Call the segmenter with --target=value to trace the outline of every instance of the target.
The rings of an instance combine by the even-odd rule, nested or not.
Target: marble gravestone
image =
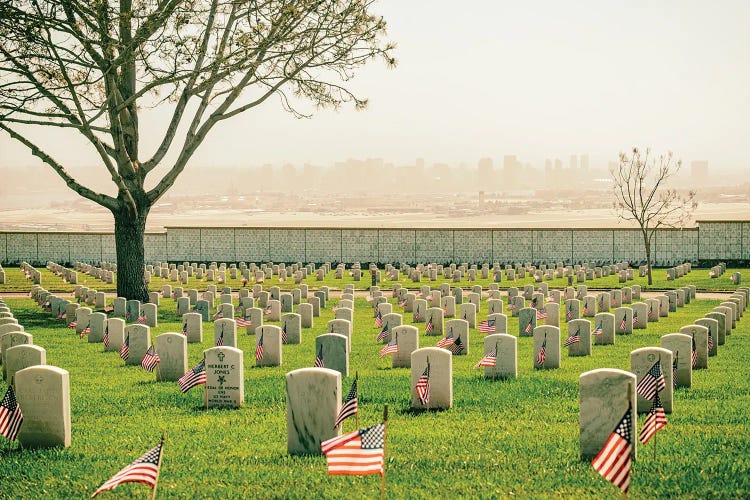
[[[193,311],[201,315],[202,321],[206,322],[210,322],[210,311],[209,304],[207,300],[202,299],[197,301],[193,307]]]
[[[673,374],[672,370],[673,358],[672,351],[658,347],[645,347],[631,351],[630,362],[631,360],[631,372],[635,374],[638,382],[646,375],[655,363],[659,363],[662,373],[664,377],[666,386],[659,394],[661,400],[666,413],[671,413],[673,408]],[[647,413],[651,407],[652,401],[645,398],[639,394],[637,397],[637,413]]]
[[[547,369],[560,368],[560,328],[549,325],[543,325],[535,328],[533,335],[534,339],[533,344],[533,367],[539,369]],[[539,363],[540,359],[539,354],[543,348],[545,355],[543,361]]]
[[[719,325],[718,320],[706,317],[702,318],[696,319],[694,323],[707,328],[708,340],[708,356],[712,357],[717,355],[718,341],[718,331]]]
[[[213,324],[214,328],[214,346],[221,346],[221,345],[233,347],[237,348],[237,339],[236,324],[235,320],[228,318],[217,319]]]
[[[2,335],[0,338],[0,358],[2,361],[2,371],[3,379],[7,381],[7,361],[6,357],[9,349],[15,346],[27,344],[33,344],[33,336],[30,334],[18,331],[14,331]]]
[[[14,381],[18,403],[22,409],[24,420],[18,435],[19,443],[25,448],[69,447],[71,443],[71,418],[69,373],[65,370],[57,367],[45,365],[39,365],[26,368],[16,372]]]
[[[518,374],[517,359],[517,337],[503,333],[487,335],[484,340],[484,352],[485,356],[494,350],[496,359],[495,366],[484,366],[484,377],[494,379],[499,378],[503,379],[508,378],[517,378]]]
[[[177,381],[188,370],[187,359],[187,340],[185,336],[178,333],[164,333],[156,337],[155,342],[155,348],[160,358],[158,369],[156,371],[156,381]]]
[[[632,334],[633,320],[633,310],[628,307],[618,307],[614,310],[615,322],[615,335],[625,335]]]
[[[419,349],[419,332],[416,326],[408,325],[400,325],[393,328],[390,332],[390,336],[397,338],[398,352],[392,355],[392,368],[403,367],[411,367],[411,355],[415,350]],[[389,337],[388,341],[392,340]]]
[[[31,344],[21,344],[8,348],[5,354],[5,368],[8,381],[14,381],[14,377],[17,372],[31,366],[42,365],[46,365],[46,350],[39,346]]]
[[[456,355],[469,355],[469,324],[466,320],[460,319],[453,319],[446,322],[445,327],[446,332],[445,336],[454,338],[454,345],[450,346],[452,349],[455,346],[461,346],[449,351]]]
[[[411,393],[411,408],[416,409],[448,409],[452,407],[452,357],[449,351],[435,347],[428,347],[415,350],[411,355],[411,379],[410,383]],[[420,401],[417,392],[417,385],[423,375],[429,382],[429,398],[424,402]]]
[[[301,344],[301,315],[294,313],[287,313],[282,316],[281,320],[283,337],[282,340],[284,344]]]
[[[568,324],[568,339],[577,337],[579,340],[570,344],[568,347],[568,355],[572,357],[583,356],[588,356],[592,354],[591,323],[589,320],[581,319],[573,319]]]
[[[107,327],[108,320],[106,314],[98,312],[89,314],[89,325],[90,331],[88,335],[88,343],[98,343],[102,342],[104,332]]]
[[[279,326],[271,325],[264,325],[255,329],[255,358],[257,367],[272,366],[282,366],[282,331]],[[258,358],[259,350],[259,346],[262,346],[262,357]]]
[[[590,459],[598,454],[602,447],[622,419],[626,411],[631,411],[631,425],[630,434],[632,443],[631,458],[635,460],[637,453],[637,437],[636,428],[637,422],[636,407],[636,376],[631,373],[622,370],[607,368],[603,368],[585,372],[579,376],[579,415],[580,437],[580,455],[582,459]]]
[[[121,318],[109,318],[107,321],[106,328],[109,339],[109,345],[104,345],[104,351],[107,352],[111,351],[118,352],[124,343],[125,337],[125,321]]]
[[[713,319],[717,321],[717,335],[718,345],[724,345],[726,338],[726,315],[715,311],[704,314],[706,318]]]
[[[536,315],[536,308],[523,308],[518,312],[519,322],[519,336],[525,336],[527,337],[532,336],[537,324]]]
[[[615,315],[611,313],[597,313],[593,321],[594,328],[592,331],[592,335],[595,345],[615,345]]]
[[[688,335],[677,333],[673,333],[661,336],[661,347],[670,350],[673,354],[673,378],[676,370],[676,376],[675,387],[692,387],[692,338]]]
[[[692,337],[692,343],[694,344],[696,353],[696,361],[694,369],[708,369],[708,335],[709,331],[707,327],[695,324],[683,326],[678,333],[686,334]]]
[[[643,302],[639,302],[632,304],[632,319],[633,329],[646,329],[647,327],[649,305]]]
[[[316,358],[322,358],[323,367],[337,371],[343,376],[348,376],[349,372],[349,349],[347,337],[341,334],[327,333],[316,337],[315,342],[315,348]]]
[[[182,315],[182,332],[186,335],[188,343],[201,343],[203,338],[202,325],[202,318],[199,313],[191,312]]]
[[[244,374],[243,351],[232,347],[224,346],[219,346],[205,350],[204,355],[206,371],[206,380],[205,391],[207,408],[240,408],[244,403]]]
[[[437,307],[432,307],[427,309],[426,316],[426,335],[433,335],[442,336],[444,331],[444,312],[441,308]],[[429,325],[431,331],[427,331],[427,327]]]
[[[126,360],[126,365],[140,365],[145,354],[151,345],[150,330],[148,326],[140,324],[134,324],[125,326],[125,337],[129,339],[129,354]]]
[[[341,375],[338,371],[325,368],[303,368],[286,373],[286,409],[287,431],[287,453],[292,454],[321,454],[321,443],[341,434],[341,429],[333,426],[341,406]]]

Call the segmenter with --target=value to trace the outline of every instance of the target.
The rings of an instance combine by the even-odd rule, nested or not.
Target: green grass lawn
[[[748,271],[743,269],[728,269],[721,277],[713,279],[709,277],[707,269],[694,269],[687,276],[667,282],[665,269],[655,269],[653,275],[653,285],[649,287],[646,278],[638,278],[636,269],[636,278],[624,284],[618,282],[617,276],[613,275],[592,280],[582,283],[591,288],[609,289],[638,284],[644,289],[673,289],[693,284],[700,290],[722,291],[736,288],[731,281],[732,272]],[[456,283],[439,275],[436,281],[424,280],[418,284],[402,275],[398,281],[387,280],[380,283],[381,288],[390,290],[396,282],[407,288],[418,289],[422,284],[437,287],[442,283],[468,288],[474,285],[481,285],[485,290],[493,279],[478,279],[470,282],[467,277]],[[343,289],[345,285],[352,284],[358,289],[368,289],[371,283],[369,273],[364,273],[361,281],[355,281],[347,271],[342,279],[336,279],[332,270],[323,281],[317,281],[314,275],[310,275],[302,282],[314,289],[324,285],[336,289]],[[0,293],[27,291],[31,285],[19,268],[7,267],[6,272],[6,283],[0,286]],[[65,282],[62,278],[42,267],[36,267],[42,274],[42,286],[52,292],[71,292],[75,286]],[[224,286],[229,286],[236,290],[242,287],[241,274],[239,279],[227,279],[226,285],[190,277],[188,285],[183,285],[185,289],[195,288],[201,291],[206,290],[209,284],[215,284],[220,289]],[[101,291],[110,292],[116,291],[116,284],[107,284],[102,281],[79,272],[79,284]],[[285,291],[297,287],[291,277],[280,283],[278,276],[264,281],[264,287],[278,286]],[[535,284],[534,279],[527,274],[525,278],[510,282],[505,280],[498,284],[500,289],[506,289],[512,286],[519,287],[529,284]],[[163,285],[182,286],[179,283],[153,276],[148,289],[159,292]],[[546,281],[550,288],[566,288],[568,278],[556,278]]]
[[[380,477],[328,477],[324,456],[287,456],[284,375],[294,369],[312,366],[315,356],[314,337],[325,332],[334,299],[312,328],[303,330],[302,344],[284,346],[283,367],[254,368],[254,338],[240,331],[238,345],[245,353],[245,406],[238,410],[204,410],[202,387],[181,395],[176,383],[155,383],[154,376],[138,367],[126,367],[115,352],[104,353],[101,345],[87,343],[28,299],[5,298],[19,320],[47,352],[47,362],[71,372],[72,446],[66,449],[22,450],[4,440],[0,446],[0,498],[85,497],[121,468],[158,443],[163,427],[167,434],[158,492],[161,498],[375,498],[379,493]],[[486,380],[471,366],[482,357],[482,335],[471,329],[470,354],[453,358],[454,407],[447,411],[415,413],[410,411],[410,370],[390,368],[390,358],[380,359],[371,309],[365,299],[357,299],[351,357],[351,376],[341,381],[344,395],[356,371],[360,378],[360,427],[379,422],[385,402],[390,406],[387,441],[387,493],[389,498],[466,498],[549,497],[614,498],[619,491],[579,458],[578,376],[585,371],[605,367],[629,370],[629,352],[639,347],[659,345],[660,335],[673,332],[710,311],[719,301],[697,300],[631,336],[619,336],[615,346],[595,346],[591,357],[569,358],[564,348],[560,370],[533,370],[532,338],[518,339],[519,378],[505,381]],[[639,447],[639,460],[633,464],[631,497],[738,498],[750,496],[750,431],[747,418],[750,407],[750,379],[745,365],[750,357],[750,319],[744,318],[709,363],[710,369],[693,372],[693,388],[676,390],[674,413],[668,416],[668,425],[646,447]],[[174,301],[162,299],[156,333],[181,330]],[[203,345],[188,344],[190,367],[197,363],[213,341],[213,325],[205,323]],[[103,495],[120,498],[145,498],[148,487],[127,483]],[[438,338],[425,336],[424,323],[420,324],[420,346],[434,346]],[[509,317],[508,331],[517,336],[518,319]],[[354,419],[344,422],[344,432],[354,430]],[[487,317],[485,302],[477,320]]]

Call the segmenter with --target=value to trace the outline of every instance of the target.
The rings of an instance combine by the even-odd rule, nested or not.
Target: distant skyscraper
[[[584,172],[588,171],[589,167],[589,155],[587,154],[583,154],[579,156],[580,160],[580,167]]]
[[[516,187],[520,179],[522,171],[522,164],[517,159],[515,155],[505,155],[503,161],[503,173],[505,182],[511,187]]]
[[[708,174],[708,161],[702,160],[698,161],[692,161],[690,167],[691,165],[691,181],[694,185],[696,187],[703,184],[707,182],[709,177]]]
[[[570,169],[574,171],[577,170],[578,166],[578,157],[575,155],[571,155],[570,158]]]

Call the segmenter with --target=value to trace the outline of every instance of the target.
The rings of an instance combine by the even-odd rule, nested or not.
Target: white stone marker
[[[301,344],[302,341],[301,336],[301,316],[296,313],[287,313],[282,316],[281,320],[282,336],[282,340],[284,344]]]
[[[594,316],[592,335],[595,345],[615,345],[615,315],[611,313],[597,313],[595,317]]]
[[[70,393],[68,372],[58,367],[43,365],[36,365],[16,372],[14,380],[18,403],[22,409],[24,420],[19,432],[18,439],[23,448],[69,447],[71,443]]]
[[[411,395],[411,407],[415,409],[447,409],[452,407],[452,357],[449,351],[435,347],[427,347],[413,351],[411,357],[411,379],[410,383]],[[420,401],[417,391],[417,384],[423,376],[427,378],[429,385],[429,399],[425,402]]]
[[[158,369],[154,371],[156,372],[156,381],[177,381],[188,370],[187,359],[187,340],[184,335],[177,333],[164,333],[156,337],[155,342],[155,348],[160,358]]]
[[[533,334],[534,338],[533,345],[533,367],[539,369],[551,369],[560,367],[560,328],[548,325],[543,325],[535,328]],[[539,356],[543,348],[544,354],[543,359]]]
[[[592,352],[591,323],[589,320],[581,319],[574,319],[567,323],[568,331],[568,336],[564,342],[564,343],[568,343],[568,339],[574,340],[576,338],[580,339],[576,342],[570,343],[568,347],[568,355],[572,357],[583,356],[589,356]]]
[[[264,325],[255,329],[255,352],[256,366],[260,367],[267,366],[282,366],[282,333],[280,327],[273,325]],[[257,355],[260,354],[259,347],[262,346],[262,358]]]
[[[719,324],[716,319],[705,317],[707,318],[702,318],[696,319],[694,323],[707,328],[708,330],[708,351],[708,356],[712,357],[717,355],[718,347],[718,334]]]
[[[41,365],[46,365],[46,350],[39,346],[31,344],[22,344],[8,348],[5,358],[7,377],[9,381],[14,380],[15,373],[30,366]]]
[[[125,326],[125,337],[129,339],[129,354],[125,365],[140,365],[145,354],[151,345],[150,330],[148,326],[140,324],[134,324]]]
[[[446,322],[445,327],[446,330],[445,337],[452,337],[454,341],[453,345],[449,346],[450,348],[449,352],[451,352],[455,355],[465,355],[469,354],[469,325],[468,321],[461,319],[453,319]]]
[[[695,324],[693,325],[688,325],[681,327],[679,333],[685,334],[691,336],[695,351],[696,351],[696,361],[694,369],[708,369],[708,327]]]
[[[333,333],[328,333],[316,337],[315,342],[315,348],[316,358],[322,355],[323,363],[323,367],[339,372],[343,376],[349,376],[349,361],[348,338],[344,335]]]
[[[635,459],[637,455],[636,411],[636,376],[623,370],[604,368],[585,372],[579,376],[579,402],[580,450],[581,459],[589,459],[597,455],[628,409],[631,413],[632,426],[630,430],[632,445],[631,458]]]
[[[484,366],[484,377],[493,379],[500,378],[517,378],[518,371],[517,360],[517,338],[513,336],[503,333],[487,335],[484,340],[484,354],[485,356],[494,350],[496,359],[495,366]]]
[[[2,371],[3,379],[7,381],[7,361],[6,359],[7,351],[14,346],[28,344],[33,344],[33,335],[19,331],[13,331],[0,335],[0,358],[2,361]]]
[[[673,353],[672,372],[674,377],[676,368],[676,378],[675,387],[691,387],[692,383],[692,366],[691,357],[692,338],[688,335],[677,333],[674,333],[661,336],[661,347],[669,350]]]
[[[419,332],[417,327],[410,325],[401,325],[395,327],[390,331],[390,335],[397,338],[398,348],[398,352],[392,355],[392,367],[411,367],[411,354],[419,348]]]
[[[659,394],[661,400],[666,413],[671,413],[673,406],[673,385],[672,366],[673,360],[672,351],[658,347],[645,347],[631,351],[631,372],[635,374],[639,383],[655,363],[659,362],[662,374],[665,380],[666,386]],[[637,395],[638,402],[637,407],[638,413],[645,413],[649,411],[653,401],[645,399],[642,395]]]
[[[221,345],[233,347],[237,348],[237,339],[236,324],[235,320],[228,318],[224,318],[217,320],[213,323],[214,331],[214,346],[221,346]]]
[[[322,442],[341,434],[341,429],[332,427],[341,406],[341,372],[325,368],[303,368],[286,373],[286,407],[287,429],[287,450],[289,454],[321,454],[320,446]]]
[[[232,347],[220,346],[205,350],[204,355],[206,370],[206,382],[205,391],[207,408],[238,408],[244,404],[244,374],[243,351]]]
[[[198,313],[191,312],[182,315],[182,331],[186,336],[188,343],[201,343],[203,335],[202,328],[202,316]]]

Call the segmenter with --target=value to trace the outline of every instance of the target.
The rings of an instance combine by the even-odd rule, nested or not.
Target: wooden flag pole
[[[383,419],[384,432],[383,447],[383,472],[381,478],[381,500],[385,499],[386,480],[385,457],[386,437],[388,414],[388,404],[384,404]]]
[[[158,461],[157,466],[157,474],[155,480],[154,486],[152,490],[151,500],[155,500],[160,472],[161,464],[163,455],[165,438],[165,429],[162,430],[161,445],[160,452]]]

